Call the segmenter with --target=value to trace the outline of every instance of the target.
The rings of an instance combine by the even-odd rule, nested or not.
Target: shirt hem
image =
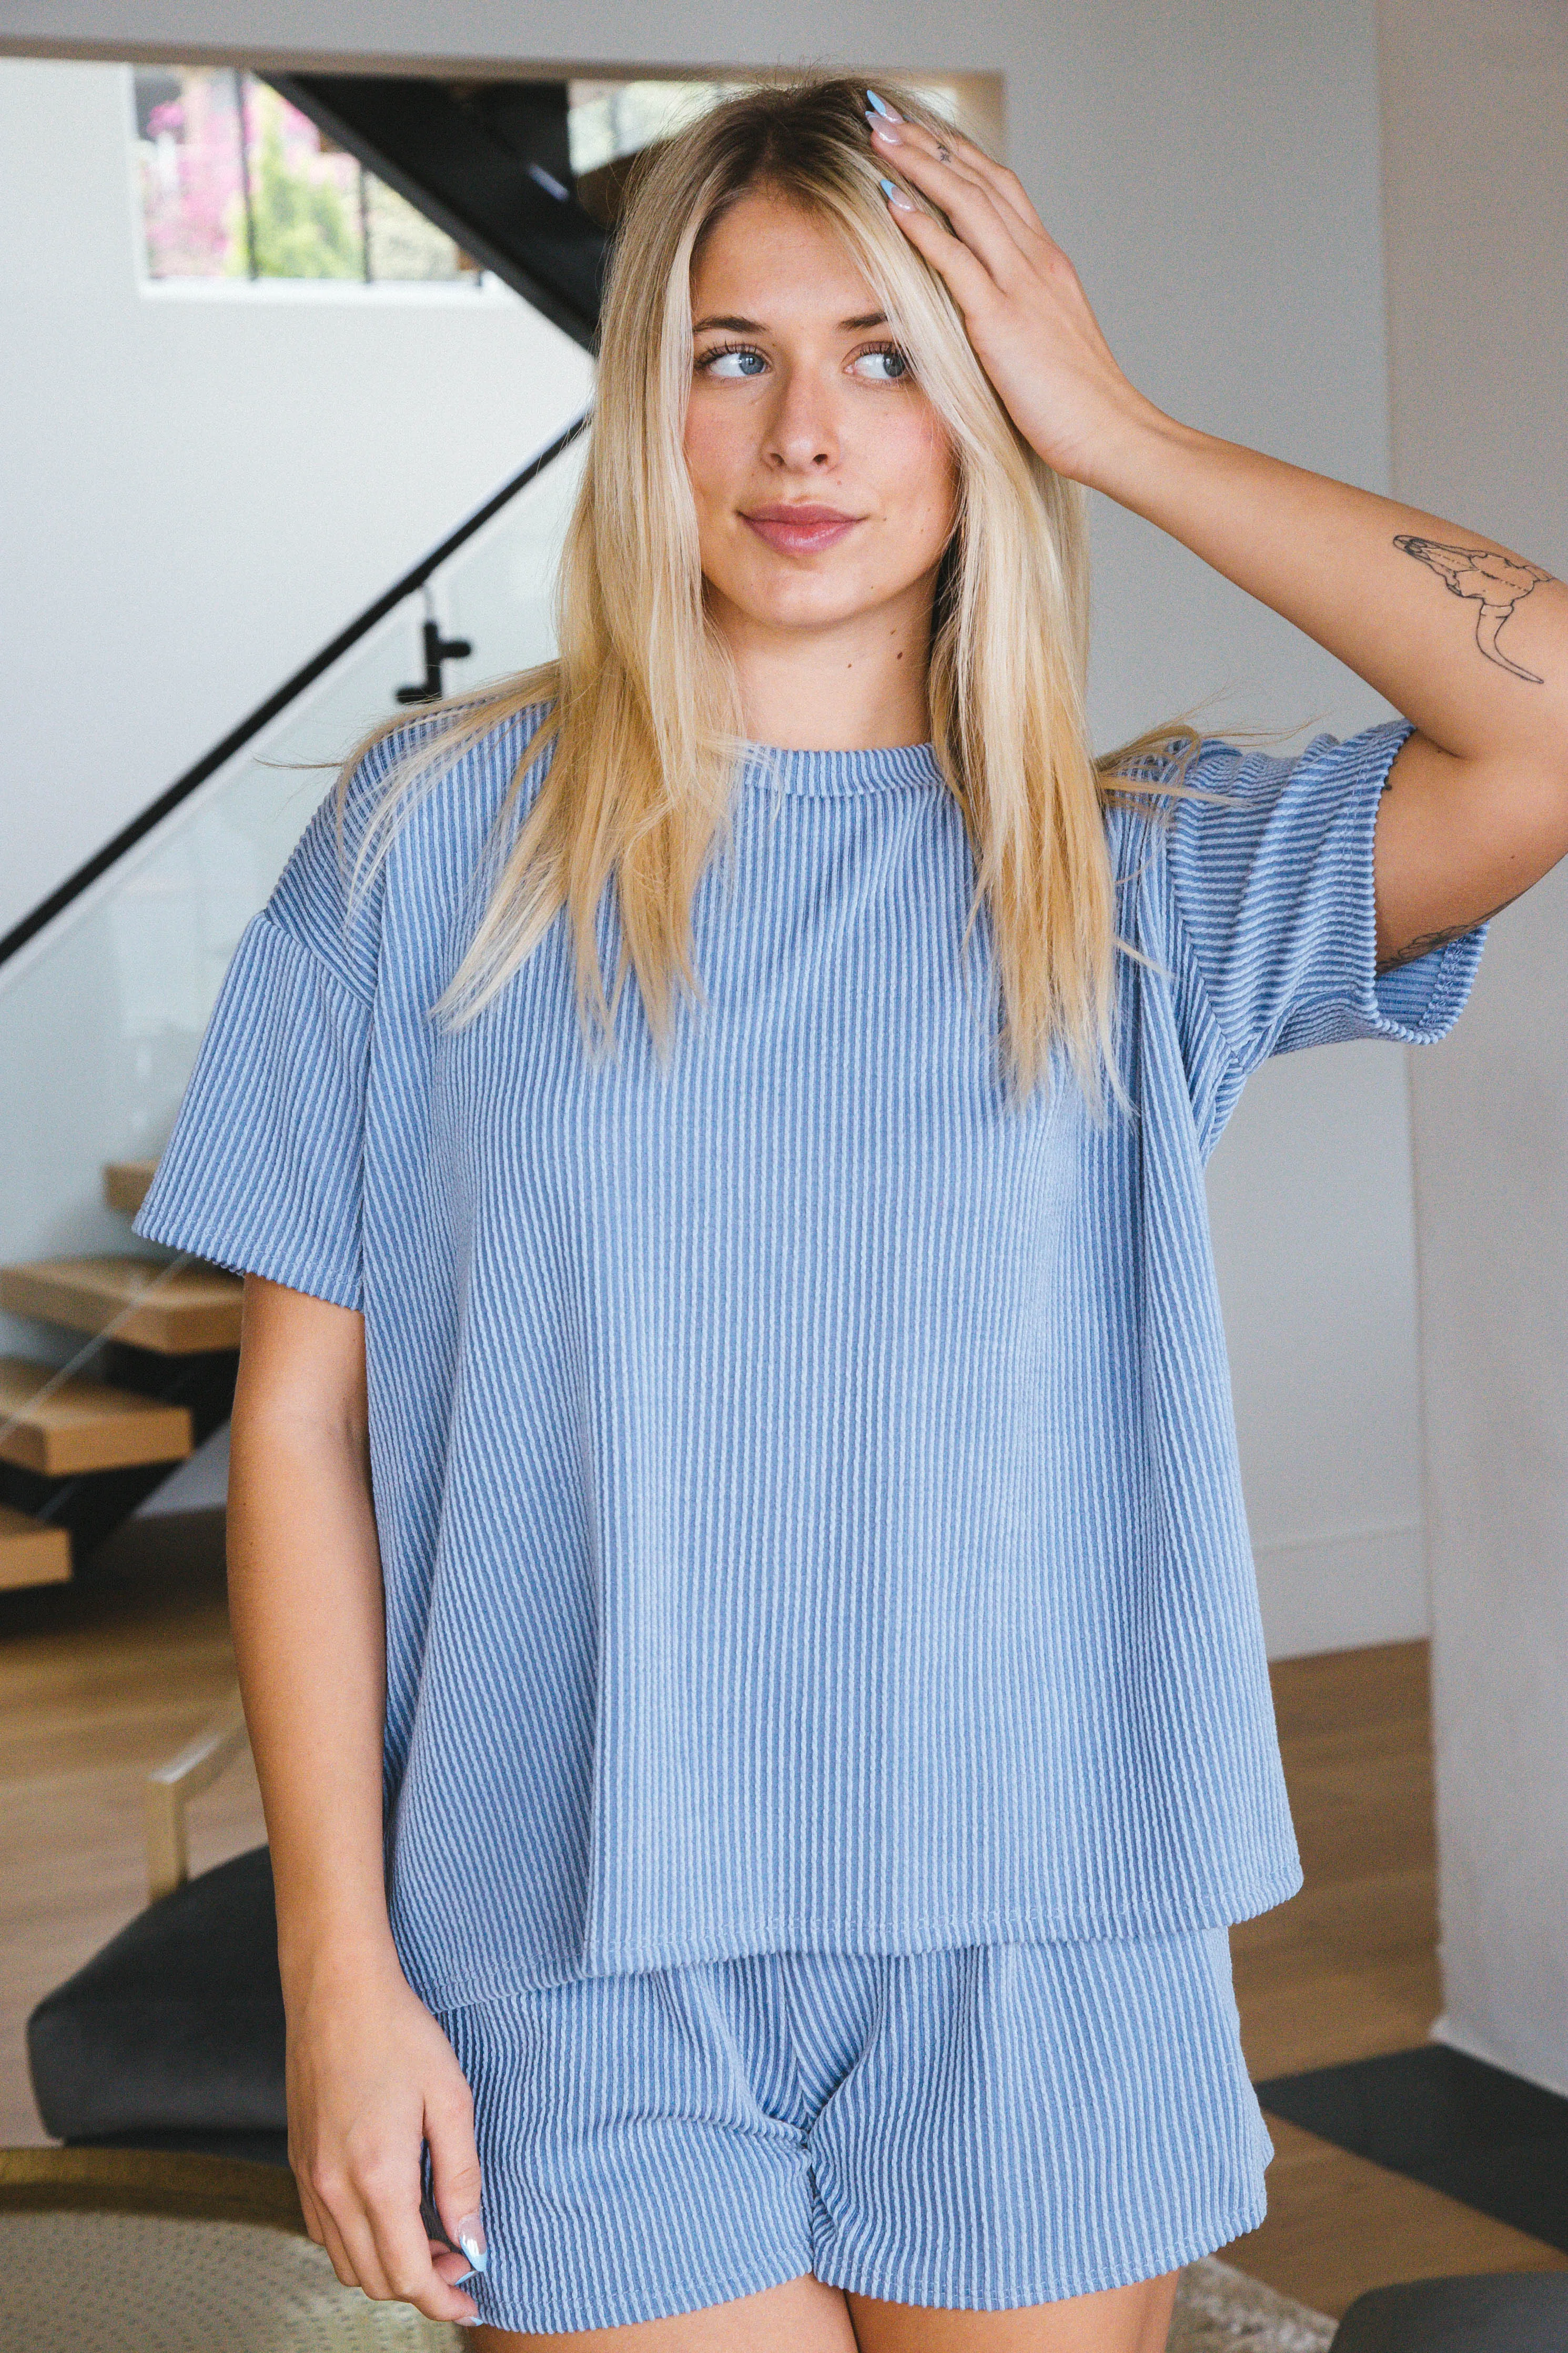
[[[1142,1941],[1233,1926],[1272,1909],[1299,1893],[1304,1882],[1300,1864],[1253,1890],[1181,1915],[1130,1914],[1112,1920],[1071,1920],[1037,1912],[990,1916],[952,1926],[856,1934],[800,1925],[745,1927],[720,1935],[584,1957],[576,1966],[545,1964],[547,1975],[521,1968],[508,1976],[476,1973],[437,1978],[409,1968],[406,1973],[428,2008],[447,2013],[585,1978],[690,1968],[721,1960],[779,1953],[838,1953],[896,1957],[983,1944],[1011,1942],[1069,1942]]]
[[[363,1293],[359,1282],[296,1256],[284,1247],[269,1248],[199,1223],[139,1213],[131,1229],[137,1236],[237,1276],[252,1274],[326,1303],[363,1313]]]

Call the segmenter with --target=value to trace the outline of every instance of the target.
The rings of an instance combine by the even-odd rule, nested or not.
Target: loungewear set
[[[413,807],[371,890],[349,902],[329,797],[236,952],[138,1232],[363,1314],[374,1493],[387,1601],[386,1871],[392,1928],[408,1980],[444,2025],[474,2090],[490,2268],[468,2283],[487,2321],[534,2332],[632,2323],[723,2301],[803,2274],[900,2303],[999,2309],[1152,2277],[1256,2225],[1270,2147],[1240,2051],[1226,1931],[1300,1885],[1272,1714],[1205,1208],[1204,1167],[1249,1072],[1269,1054],[1342,1039],[1436,1039],[1459,1015],[1485,931],[1375,977],[1372,840],[1381,789],[1410,725],[1396,719],[1279,759],[1207,738],[1186,782],[1221,796],[1107,807],[1118,907],[1119,1067],[1130,1103],[1096,1122],[1063,1059],[1020,1108],[1004,1091],[993,963],[963,821],[929,748],[748,754],[737,776],[731,836],[697,886],[692,938],[706,1004],[679,1000],[672,1060],[661,1066],[629,975],[606,1059],[584,1049],[564,915],[476,1020],[449,1031],[428,1014],[473,936],[494,826],[540,711],[499,724]],[[355,772],[344,830],[352,861],[397,740]],[[602,971],[614,981],[621,938],[613,891],[596,913]]]

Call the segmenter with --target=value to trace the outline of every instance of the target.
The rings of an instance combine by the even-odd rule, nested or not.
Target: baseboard
[[[1423,1532],[1418,1520],[1377,1529],[1332,1533],[1301,1539],[1258,1543],[1254,1547],[1268,1652],[1277,1659],[1426,1638],[1430,1629]]]
[[[1502,2052],[1485,2038],[1475,2034],[1444,2011],[1428,2030],[1431,2040],[1490,2067],[1512,2073],[1547,2092],[1568,2099],[1568,2081],[1542,2072],[1536,2065],[1521,2066],[1515,2053]]]
[[[1394,2173],[1406,2176],[1568,2254],[1568,2099],[1474,2056],[1429,2042],[1424,2046],[1256,2084],[1264,2110]],[[1563,2344],[1561,2336],[1544,2334],[1528,2341],[1543,2348]]]

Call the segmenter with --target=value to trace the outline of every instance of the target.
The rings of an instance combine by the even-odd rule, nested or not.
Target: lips
[[[826,506],[803,503],[766,505],[746,512],[742,518],[760,537],[783,553],[808,554],[831,546],[845,537],[862,518]]]

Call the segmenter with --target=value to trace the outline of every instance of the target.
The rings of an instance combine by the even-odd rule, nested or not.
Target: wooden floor
[[[88,1957],[146,1902],[142,1784],[145,1772],[199,1730],[234,1679],[223,1590],[221,1513],[131,1522],[102,1549],[86,1584],[0,1594],[0,2143],[17,2147],[46,2140],[26,2079],[23,2025],[32,2004]],[[264,1831],[254,1774],[247,1757],[190,1809],[192,1870],[198,1870],[262,1841]]]
[[[26,2081],[22,2027],[32,2002],[89,1956],[144,1902],[140,1778],[200,1728],[233,1674],[222,1594],[220,1514],[134,1524],[105,1549],[89,1584],[0,1597],[0,2144],[43,2140]],[[1438,2009],[1426,1646],[1413,1643],[1287,1662],[1274,1670],[1281,1737],[1308,1884],[1294,1901],[1232,1932],[1237,1989],[1249,2065],[1258,2079],[1421,2043]],[[1568,2257],[1273,2118],[1276,2149],[1265,2226],[1224,2251],[1226,2259],[1317,2308],[1337,2315],[1364,2287],[1443,2271],[1568,2268]],[[192,1808],[192,1868],[200,1869],[259,1841],[263,1832],[254,1774],[239,1766]]]
[[[1273,1671],[1278,1721],[1306,1884],[1291,1902],[1231,1932],[1245,2048],[1254,2080],[1421,2045],[1442,2005],[1435,1949],[1436,1919],[1426,1645],[1415,1642],[1278,1662]],[[1268,2118],[1277,2155],[1268,2173],[1269,2212],[1262,2228],[1223,2251],[1226,2260],[1319,2309],[1337,2316],[1363,2289],[1423,2275],[1510,2269],[1568,2269],[1568,2256],[1415,2182],[1356,2158],[1280,2119]]]

